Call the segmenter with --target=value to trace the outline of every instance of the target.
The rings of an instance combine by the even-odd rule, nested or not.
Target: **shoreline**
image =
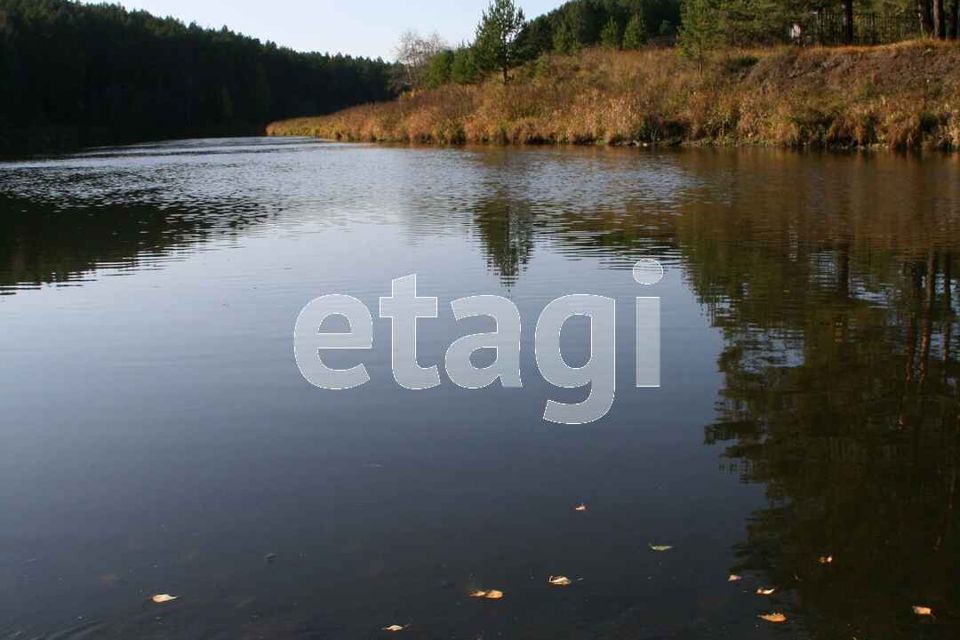
[[[628,52],[592,49],[573,56],[549,56],[515,69],[509,84],[493,79],[474,85],[450,85],[401,97],[397,101],[358,106],[329,115],[272,122],[266,129],[269,136],[305,136],[338,141],[443,145],[461,144],[693,147],[766,147],[846,151],[888,149],[957,151],[960,147],[960,44],[919,40],[877,47],[789,48],[720,51],[702,71],[667,48]]]
[[[643,142],[639,141],[607,143],[601,141],[593,142],[473,142],[447,142],[379,139],[375,140],[329,138],[306,134],[268,132],[260,137],[275,138],[310,138],[316,141],[330,144],[373,145],[388,147],[428,149],[432,148],[469,149],[473,147],[487,148],[514,149],[571,149],[666,150],[759,150],[841,154],[858,154],[885,153],[918,155],[922,152],[943,155],[950,155],[960,152],[960,148],[901,147],[890,147],[879,144],[849,145],[819,145],[812,143],[793,145],[784,145],[761,141],[740,141],[690,140]]]

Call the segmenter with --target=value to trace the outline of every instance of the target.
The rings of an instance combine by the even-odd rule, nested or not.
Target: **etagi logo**
[[[595,422],[610,412],[616,392],[616,300],[603,296],[578,294],[563,296],[552,301],[540,312],[535,331],[535,359],[540,373],[550,385],[570,389],[590,386],[589,396],[581,403],[562,403],[548,398],[543,417],[548,422],[573,425]],[[344,369],[331,369],[322,360],[324,350],[370,350],[373,346],[373,322],[370,310],[358,298],[336,294],[315,298],[301,310],[294,329],[294,353],[302,377],[318,388],[343,391],[364,385],[371,379],[363,363]],[[522,388],[520,367],[521,321],[519,310],[511,300],[495,295],[478,295],[455,300],[450,303],[456,321],[484,315],[495,319],[496,331],[463,336],[451,344],[445,354],[445,370],[451,382],[465,389],[482,389],[499,381],[505,388]],[[403,388],[422,391],[442,384],[437,365],[422,367],[417,362],[417,334],[419,318],[438,318],[438,298],[417,296],[417,276],[413,274],[392,280],[391,296],[379,299],[379,317],[391,320],[391,360],[394,379]],[[639,297],[635,298],[636,344],[636,387],[660,387],[660,297]],[[583,367],[569,367],[560,351],[560,332],[566,321],[578,315],[589,318],[591,342],[590,355]],[[657,284],[665,273],[657,260],[640,260],[633,269],[634,280],[643,285]],[[350,326],[347,332],[322,332],[323,321],[332,316],[342,316]],[[472,353],[491,349],[497,354],[491,365],[478,369],[471,361]]]

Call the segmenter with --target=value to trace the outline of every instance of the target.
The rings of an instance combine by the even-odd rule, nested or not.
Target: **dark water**
[[[101,151],[55,160],[0,165],[0,552],[0,638],[377,638],[386,624],[410,625],[398,638],[952,638],[960,635],[960,544],[957,250],[960,246],[960,163],[957,158],[807,155],[766,151],[649,153],[625,150],[409,149],[250,139],[177,143]],[[473,293],[507,295],[523,313],[523,389],[466,391],[449,383],[423,393],[399,390],[390,373],[389,322],[376,317],[378,297],[389,294],[391,278],[417,273],[419,292],[440,298],[440,319],[420,321],[420,362],[440,364],[448,344],[468,331],[451,317],[450,300]],[[545,383],[533,361],[533,325],[546,302],[569,293],[596,293],[618,299],[618,394],[610,414],[592,426],[553,426],[541,421],[545,399],[583,396]],[[351,392],[320,391],[302,380],[291,352],[293,323],[305,302],[325,293],[346,293],[364,300],[375,315],[375,349],[363,357],[373,381]],[[633,389],[632,300],[640,294],[662,297],[662,389]],[[639,258],[657,258],[667,269],[663,282],[647,289],[633,282],[630,268]],[[588,355],[586,326],[573,322],[563,348],[571,364]],[[490,603],[467,597],[474,588],[501,588],[505,599]],[[546,577],[561,574],[576,580],[568,589],[549,587]],[[146,602],[158,592],[181,597],[165,606]],[[789,622],[774,626],[757,615],[785,613]],[[914,616],[913,605],[930,606],[934,617]],[[779,589],[769,598],[753,594],[760,585]]]

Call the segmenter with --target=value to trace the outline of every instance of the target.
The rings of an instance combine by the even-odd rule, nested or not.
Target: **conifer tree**
[[[484,11],[479,25],[474,46],[478,68],[484,72],[496,70],[502,72],[503,82],[507,82],[509,69],[517,63],[521,54],[517,39],[525,23],[525,18],[522,10],[517,8],[512,0],[493,0],[486,11]]]
[[[637,13],[630,18],[625,28],[622,40],[622,46],[624,49],[635,50],[640,48],[646,43],[647,37],[646,25],[642,13]]]
[[[620,26],[615,17],[611,16],[601,31],[600,37],[602,46],[612,49],[620,49],[622,37]]]
[[[701,73],[711,51],[719,45],[721,36],[718,23],[718,12],[712,0],[683,0],[681,8],[681,25],[678,36],[678,43],[681,53],[686,57],[696,62]]]

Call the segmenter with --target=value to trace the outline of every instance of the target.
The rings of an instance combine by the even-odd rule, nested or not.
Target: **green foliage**
[[[806,0],[792,0],[786,3],[779,0],[723,0],[722,4],[718,5],[717,10],[724,41],[733,46],[748,46],[760,44],[771,44],[782,41],[786,38],[792,24],[805,22],[804,15],[811,15],[816,5],[811,4]]]
[[[14,151],[43,136],[54,136],[44,146],[104,143],[208,134],[256,133],[270,120],[330,112],[353,104],[389,99],[394,95],[387,86],[392,65],[382,61],[323,54],[302,54],[225,30],[210,30],[107,4],[90,5],[61,0],[0,0],[0,150]]]
[[[541,19],[537,19],[527,23],[522,30],[518,38],[518,46],[519,52],[523,59],[529,61],[535,60],[543,53],[551,50],[553,46],[553,27],[548,21]]]
[[[533,59],[542,54],[552,51],[567,53],[598,44],[611,47],[614,23],[617,29],[621,47],[626,48],[637,48],[647,41],[647,25],[658,25],[665,22],[671,34],[680,19],[680,0],[571,0],[553,11],[530,21],[522,35],[525,59]],[[632,31],[628,47],[628,31]]]
[[[647,31],[642,12],[633,15],[627,23],[623,37],[622,45],[624,49],[633,50],[641,48],[647,42]]]
[[[844,1],[836,0],[825,2],[821,0],[715,0],[713,7],[723,43],[736,47],[766,46],[792,41],[791,32],[794,26],[800,28],[797,37],[808,44],[841,44],[845,37]],[[854,31],[864,44],[888,43],[910,38],[920,30],[917,9],[929,4],[930,0],[857,0],[855,4]]]
[[[562,7],[563,20],[571,30],[579,45],[593,45],[598,43],[603,22],[603,17],[607,14],[601,4],[596,2],[586,2],[582,1],[568,3]]]
[[[443,50],[432,57],[427,67],[424,78],[424,83],[427,88],[433,89],[451,81],[453,65],[455,54],[452,50]]]
[[[620,49],[622,42],[622,34],[620,24],[612,15],[608,20],[601,32],[600,37],[602,46],[613,49]]]
[[[477,66],[474,52],[472,48],[463,46],[457,49],[454,53],[451,68],[451,80],[458,84],[468,84],[476,82],[480,77],[480,72]]]
[[[686,57],[696,62],[701,71],[711,52],[721,44],[721,34],[719,26],[719,13],[713,0],[684,0],[681,9],[681,25],[678,36],[678,43],[681,53]]]
[[[507,82],[509,69],[517,64],[522,56],[518,37],[525,23],[523,11],[515,7],[513,0],[493,0],[484,12],[479,25],[474,46],[477,65],[481,72],[501,71],[504,82]]]
[[[562,21],[554,32],[553,37],[553,50],[559,53],[568,54],[575,52],[580,48],[580,43],[577,38],[572,27],[566,21]]]

